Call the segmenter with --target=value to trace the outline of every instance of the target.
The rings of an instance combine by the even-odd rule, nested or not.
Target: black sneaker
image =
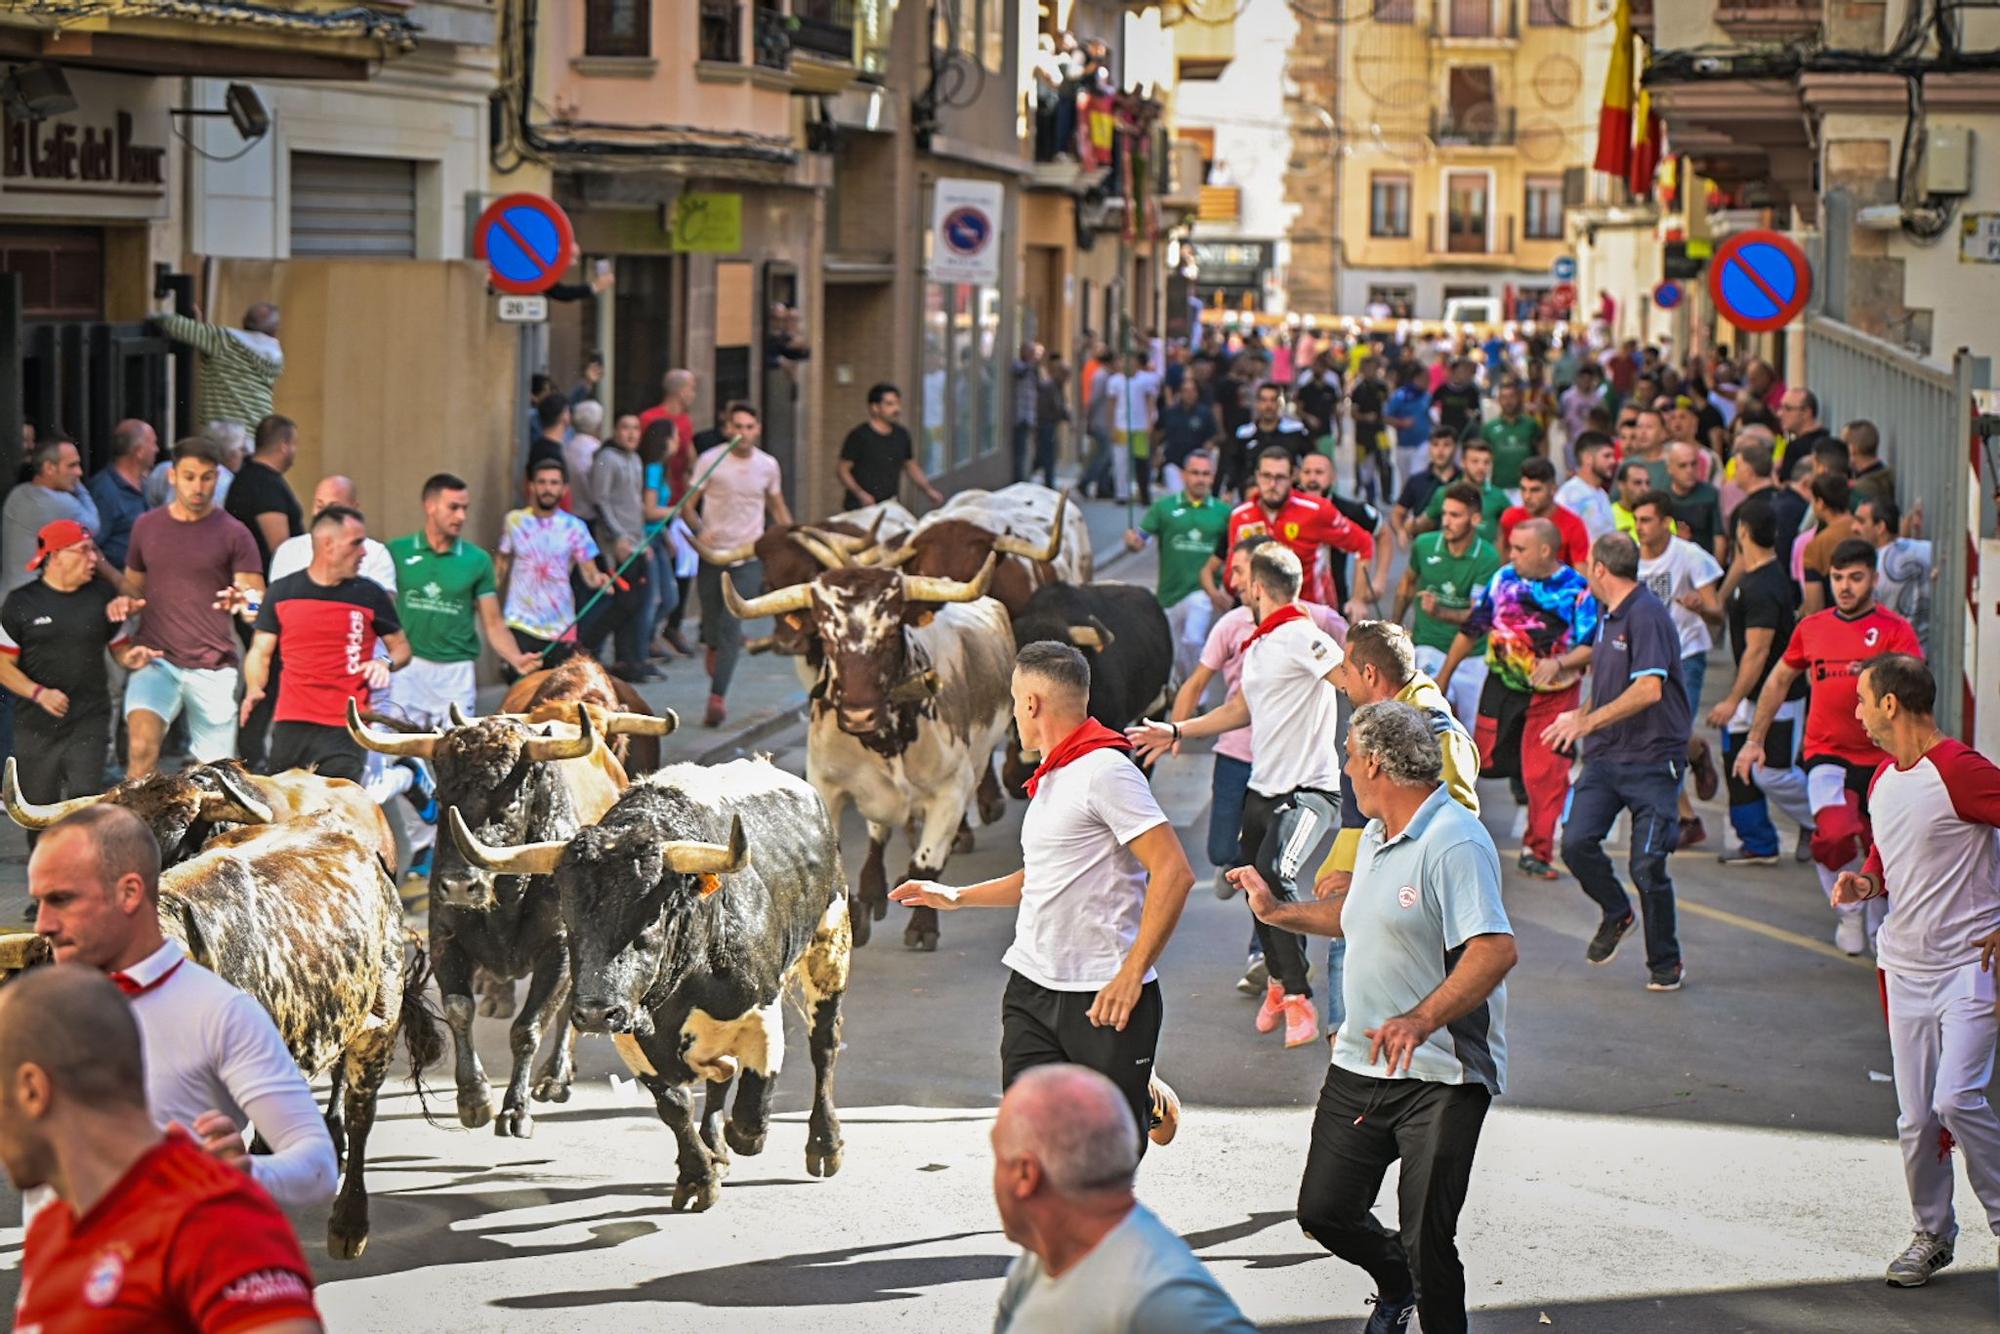
[[[1629,911],[1618,920],[1604,922],[1593,936],[1587,947],[1586,958],[1592,965],[1601,965],[1610,962],[1617,952],[1623,937],[1633,925],[1635,918],[1633,913]]]
[[[1724,866],[1769,866],[1778,864],[1778,853],[1757,853],[1742,848],[1718,854],[1717,861]]]
[[[1651,970],[1646,986],[1647,990],[1657,992],[1673,992],[1681,989],[1685,979],[1685,967],[1677,964],[1665,969]]]
[[[1517,859],[1517,868],[1520,873],[1534,879],[1549,881],[1558,879],[1560,873],[1550,864],[1531,854],[1524,852]]]
[[[1408,1330],[1416,1308],[1416,1299],[1413,1293],[1399,1299],[1384,1299],[1377,1296],[1367,1299],[1374,1308],[1362,1334],[1401,1334]]]

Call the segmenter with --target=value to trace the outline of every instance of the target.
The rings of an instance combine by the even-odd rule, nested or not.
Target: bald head
[[[248,307],[244,316],[243,325],[246,330],[267,335],[274,338],[278,337],[280,320],[279,309],[275,304],[267,302],[257,302]]]
[[[312,514],[316,516],[330,507],[338,505],[358,509],[358,494],[356,486],[352,479],[343,475],[332,475],[322,479],[314,489],[312,501]]]
[[[1020,1076],[1009,1088],[1000,1106],[994,1133],[995,1150],[1002,1158],[1034,1158],[1051,1190],[1063,1196],[1130,1189],[1139,1159],[1138,1131],[1132,1109],[1118,1089],[1102,1074],[1078,1065],[1054,1064],[1034,1067]]]
[[[58,963],[27,970],[0,990],[0,1091],[10,1116],[20,1114],[24,1081],[31,1080],[30,1068],[39,1070],[49,1089],[51,1109],[59,1113],[67,1107],[100,1110],[145,1108],[145,1084],[139,1032],[128,1001],[104,973],[87,965]]]

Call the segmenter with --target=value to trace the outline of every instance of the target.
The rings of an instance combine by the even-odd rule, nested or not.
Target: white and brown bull
[[[842,998],[849,976],[850,934],[837,840],[826,807],[812,788],[764,760],[740,760],[716,766],[675,765],[633,785],[603,819],[568,839],[501,848],[481,845],[454,807],[446,814],[450,835],[467,859],[500,876],[554,876],[565,918],[574,982],[572,1021],[580,1031],[610,1034],[626,1066],[653,1095],[660,1116],[677,1138],[679,1170],[672,1207],[703,1210],[714,1204],[731,1153],[760,1154],[785,1044],[782,1004],[795,983],[806,1003],[815,1085],[806,1143],[806,1170],[815,1177],[833,1176],[841,1167],[842,1139],[832,1094]],[[701,1122],[694,1124],[692,1085],[708,1085]],[[722,1116],[732,1081],[737,1085],[725,1127]]]
[[[492,1122],[498,1135],[529,1138],[534,1130],[528,1101],[566,1102],[574,1074],[573,1043],[564,1032],[570,986],[566,937],[553,883],[545,876],[497,876],[461,856],[454,842],[440,838],[432,867],[429,921],[430,955],[454,1045],[459,1120],[470,1129]],[[421,758],[433,766],[439,804],[453,808],[483,840],[512,844],[564,839],[601,818],[627,786],[625,774],[603,739],[625,735],[665,736],[674,730],[677,718],[603,710],[594,704],[561,705],[566,721],[500,715],[468,720],[452,705],[450,730],[412,734],[374,731],[364,726],[350,702],[348,731],[363,748],[385,754]],[[528,993],[510,1028],[511,1073],[497,1118],[472,1036],[475,969],[511,992],[515,978],[529,977]],[[552,1027],[549,1053],[529,1086],[534,1055]]]
[[[359,840],[376,851],[391,869],[396,865],[395,842],[386,816],[359,784],[297,768],[269,776],[250,773],[240,759],[198,763],[176,772],[157,771],[142,778],[126,780],[99,794],[49,803],[30,803],[21,796],[14,759],[8,758],[0,782],[0,797],[9,816],[22,828],[39,832],[73,811],[104,801],[128,808],[151,828],[161,849],[163,866],[171,866],[197,853],[216,833],[240,826],[275,823],[325,811],[336,815]]]
[[[823,569],[853,562],[865,553],[902,544],[916,525],[916,519],[899,502],[889,501],[834,515],[816,524],[797,524],[769,527],[755,543],[728,549],[712,548],[695,537],[693,545],[706,562],[724,568],[752,559],[758,560],[765,592],[809,582]],[[810,655],[816,641],[804,617],[774,619],[772,635],[747,641],[744,648],[751,653],[773,652],[794,657]],[[809,678],[815,665],[801,664],[801,675]]]
[[[883,853],[891,830],[916,826],[909,877],[930,878],[941,873],[976,788],[993,786],[991,759],[1011,723],[1012,636],[1005,607],[986,595],[997,558],[990,553],[973,578],[965,581],[923,577],[892,568],[844,567],[825,571],[811,582],[744,600],[725,578],[722,588],[730,611],[742,618],[799,613],[811,617],[823,659],[812,692],[806,777],[824,800],[837,828],[844,806],[852,799],[867,823],[870,842],[851,916],[856,945],[867,943],[873,921],[888,912]],[[903,938],[910,949],[935,950],[939,934],[935,909],[914,908]]]
[[[198,854],[162,872],[159,910],[163,928],[194,959],[258,1001],[268,1012],[306,1077],[332,1076],[342,1104],[328,1113],[330,1131],[345,1168],[328,1223],[327,1248],[335,1258],[356,1259],[367,1243],[369,1226],[365,1174],[366,1145],[396,1040],[400,1035],[415,1075],[442,1057],[442,1033],[423,996],[428,970],[424,951],[404,931],[396,888],[376,849],[359,841],[341,815],[324,811],[284,822],[246,827],[218,835]]]

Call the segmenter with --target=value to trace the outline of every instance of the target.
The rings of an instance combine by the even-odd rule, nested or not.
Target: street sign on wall
[[[508,323],[545,323],[548,316],[548,298],[542,295],[503,295],[497,297],[496,312],[500,321]]]
[[[1812,293],[1812,273],[1805,254],[1790,237],[1770,229],[1757,229],[1733,235],[1718,247],[1708,271],[1709,290],[1719,313],[1738,329],[1750,333],[1771,332],[1791,322],[1806,308]]]
[[[1664,280],[1653,288],[1652,296],[1655,306],[1661,309],[1671,310],[1681,303],[1683,295],[1680,285],[1672,280]]]
[[[489,263],[489,281],[499,291],[512,295],[539,295],[558,283],[576,257],[577,247],[570,221],[560,206],[544,195],[517,193],[501,197],[485,209],[474,226],[475,254]]]
[[[1000,226],[1004,196],[1001,184],[961,178],[942,178],[935,182],[929,278],[935,282],[998,286],[1000,275],[1001,239]]]
[[[1571,283],[1575,280],[1577,269],[1577,263],[1574,257],[1565,255],[1558,258],[1553,262],[1551,269],[1552,276],[1558,283]]]

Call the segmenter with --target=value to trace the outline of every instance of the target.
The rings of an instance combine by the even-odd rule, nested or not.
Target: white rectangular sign
[[[1962,262],[2000,263],[2000,213],[1967,213],[1962,216],[1961,226],[1962,240],[1960,256]]]
[[[546,322],[548,315],[547,297],[540,295],[500,295],[497,299],[497,313],[501,322],[516,323],[539,323]]]
[[[1000,183],[960,178],[941,178],[935,183],[929,278],[935,282],[998,286],[1001,272],[1001,219],[1005,193]]]

